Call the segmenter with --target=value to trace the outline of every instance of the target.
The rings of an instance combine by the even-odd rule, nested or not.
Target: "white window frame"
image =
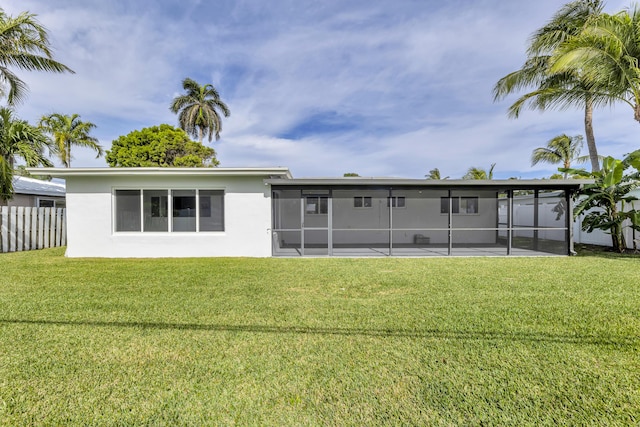
[[[353,207],[356,209],[368,209],[373,207],[373,200],[372,196],[354,196],[353,199],[354,199],[354,203]],[[355,201],[359,200],[360,202],[360,206],[356,206],[357,202]],[[367,206],[367,198],[369,203]]]
[[[227,215],[226,208],[226,190],[223,188],[196,188],[192,187],[168,188],[167,187],[159,188],[123,187],[112,187],[112,234],[138,234],[151,235],[156,234],[161,235],[172,234],[176,234],[180,235],[198,233],[207,233],[205,234],[216,233],[221,234],[226,232],[226,219]],[[138,231],[117,231],[116,228],[117,209],[116,204],[116,190],[140,190],[140,195],[139,199],[140,205],[140,227]],[[167,220],[168,222],[167,231],[144,231],[144,191],[167,191]],[[177,232],[173,230],[173,191],[179,191],[181,190],[195,190],[196,220],[196,227],[195,231],[179,231]],[[217,191],[222,193],[222,201],[223,205],[222,216],[222,230],[200,231],[200,191]]]
[[[458,205],[458,209],[457,213],[454,209],[454,203],[449,204],[449,197],[443,196],[439,199],[441,199],[441,215],[448,215],[449,206],[451,206],[453,211],[452,215],[469,216],[475,215],[479,215],[480,207],[480,196],[455,196],[451,197],[451,200],[458,199],[457,207]],[[475,200],[476,212],[469,212],[469,205],[467,204],[466,212],[460,212],[462,204],[463,199],[466,200],[471,199]],[[442,206],[446,206],[446,208],[443,212]],[[447,203],[443,203],[444,200]]]
[[[305,215],[328,215],[328,202],[329,197],[325,194],[304,194],[305,208]],[[314,203],[315,207],[314,211],[309,211],[310,202],[309,204],[309,200],[314,198],[318,200]],[[326,199],[325,205],[327,210],[326,212],[322,212],[321,205],[322,207],[321,199]]]
[[[398,196],[388,196],[387,199],[387,208],[391,207],[394,209],[405,209],[406,207],[406,196],[400,195],[396,195]],[[402,200],[402,206],[399,206],[399,201]]]

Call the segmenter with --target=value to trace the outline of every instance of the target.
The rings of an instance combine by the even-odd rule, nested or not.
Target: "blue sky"
[[[177,125],[176,116],[167,109],[172,99],[181,92],[181,80],[188,76],[202,83],[212,83],[230,108],[232,116],[223,122],[222,139],[212,142],[222,166],[288,166],[296,177],[341,175],[346,172],[356,172],[363,176],[391,176],[421,178],[436,166],[445,177],[460,178],[470,166],[487,168],[496,162],[495,178],[550,176],[556,169],[550,165],[530,166],[530,152],[558,134],[583,135],[583,115],[580,110],[538,112],[527,111],[517,120],[507,118],[506,111],[515,96],[494,104],[491,91],[498,78],[522,66],[528,36],[547,21],[566,1],[540,0],[454,0],[450,1],[412,0],[377,1],[227,0],[22,0],[1,6],[12,16],[28,9],[49,29],[56,58],[77,72],[73,76],[20,72],[31,89],[27,101],[17,108],[18,116],[36,122],[41,115],[56,112],[68,114],[77,113],[98,126],[94,134],[108,150],[112,140],[135,129],[165,123]],[[595,111],[594,126],[600,154],[619,156],[639,148],[638,129],[629,106],[620,105]],[[72,166],[106,166],[104,159],[98,159],[89,151],[76,150]],[[608,1],[606,11],[614,12],[629,6],[628,2]]]

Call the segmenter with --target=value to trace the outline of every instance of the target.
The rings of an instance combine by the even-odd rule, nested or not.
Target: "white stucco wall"
[[[197,257],[230,256],[271,257],[271,211],[269,186],[265,185],[262,176],[173,176],[169,177],[157,176],[67,176],[67,257]],[[225,232],[115,232],[113,222],[114,202],[114,189],[203,189],[224,190],[224,212]]]

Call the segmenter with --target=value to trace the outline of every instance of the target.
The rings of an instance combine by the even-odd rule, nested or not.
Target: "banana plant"
[[[591,232],[598,228],[611,235],[613,249],[621,253],[626,250],[626,243],[623,230],[628,226],[640,232],[640,210],[634,209],[633,202],[639,199],[629,193],[640,186],[640,150],[636,150],[621,160],[608,156],[603,159],[602,168],[595,172],[589,172],[583,169],[559,168],[559,171],[585,178],[592,178],[595,183],[586,185],[577,194],[578,199],[574,211],[575,218],[585,213],[581,226],[584,231]],[[627,209],[628,204],[631,208]]]

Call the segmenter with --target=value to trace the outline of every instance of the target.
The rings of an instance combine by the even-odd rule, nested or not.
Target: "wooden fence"
[[[0,252],[8,252],[23,251],[62,246],[66,245],[66,210],[62,208],[47,208],[4,206],[0,210]]]

